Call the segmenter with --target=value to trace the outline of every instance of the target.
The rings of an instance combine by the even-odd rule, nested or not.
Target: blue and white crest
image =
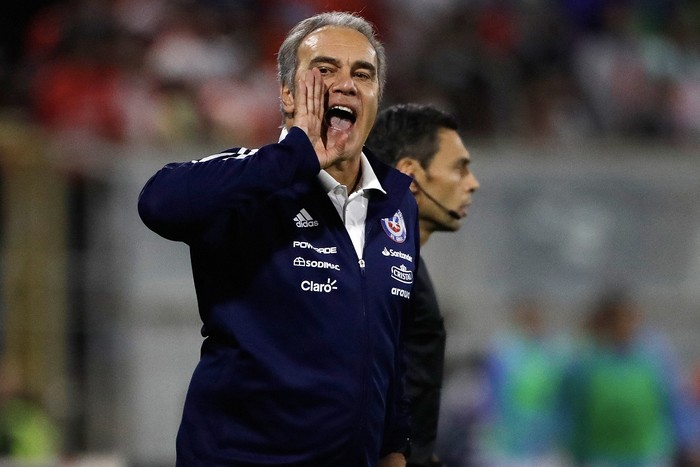
[[[399,210],[390,218],[385,218],[381,219],[381,224],[386,234],[394,241],[398,243],[404,243],[407,237],[407,231],[403,216],[400,210]]]

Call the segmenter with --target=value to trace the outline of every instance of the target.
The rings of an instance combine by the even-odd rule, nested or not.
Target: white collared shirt
[[[378,190],[382,193],[386,193],[370,164],[366,156],[362,152],[361,157],[361,177],[354,192],[348,194],[348,187],[339,183],[325,170],[321,170],[318,175],[318,179],[331,200],[343,222],[355,248],[358,258],[362,259],[365,239],[365,223],[371,190]],[[287,129],[283,128],[280,141],[287,135]]]

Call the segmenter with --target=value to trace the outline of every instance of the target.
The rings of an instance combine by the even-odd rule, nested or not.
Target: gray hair
[[[367,39],[376,52],[377,60],[377,69],[379,88],[379,97],[381,98],[386,80],[386,53],[384,47],[377,37],[374,26],[356,13],[340,12],[336,11],[321,13],[303,20],[291,29],[281,46],[277,54],[278,72],[278,79],[281,85],[285,85],[293,92],[295,88],[294,84],[297,65],[297,52],[300,45],[307,36],[322,27],[331,26],[350,28],[362,33]]]

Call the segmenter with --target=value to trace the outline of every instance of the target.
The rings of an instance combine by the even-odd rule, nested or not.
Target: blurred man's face
[[[431,195],[446,208],[454,211],[459,215],[458,219],[453,218],[443,209],[426,197],[420,189],[415,195],[419,205],[419,214],[421,222],[431,231],[455,231],[459,229],[462,221],[468,214],[468,208],[472,202],[472,195],[479,187],[479,183],[474,174],[470,169],[470,155],[457,132],[450,129],[444,128],[439,130],[438,137],[439,148],[427,168],[418,172],[414,175],[423,190]]]
[[[639,325],[640,320],[640,316],[633,306],[628,304],[621,304],[611,320],[611,337],[616,344],[625,345],[633,341]]]

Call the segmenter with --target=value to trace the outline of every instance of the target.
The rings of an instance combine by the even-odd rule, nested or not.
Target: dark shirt
[[[433,285],[424,261],[420,257],[417,266],[417,272],[411,299],[413,320],[408,327],[404,343],[406,355],[406,393],[411,402],[411,413],[413,429],[411,455],[409,459],[409,466],[428,466],[434,451],[437,433],[444,362],[446,335],[443,318],[440,312]]]

